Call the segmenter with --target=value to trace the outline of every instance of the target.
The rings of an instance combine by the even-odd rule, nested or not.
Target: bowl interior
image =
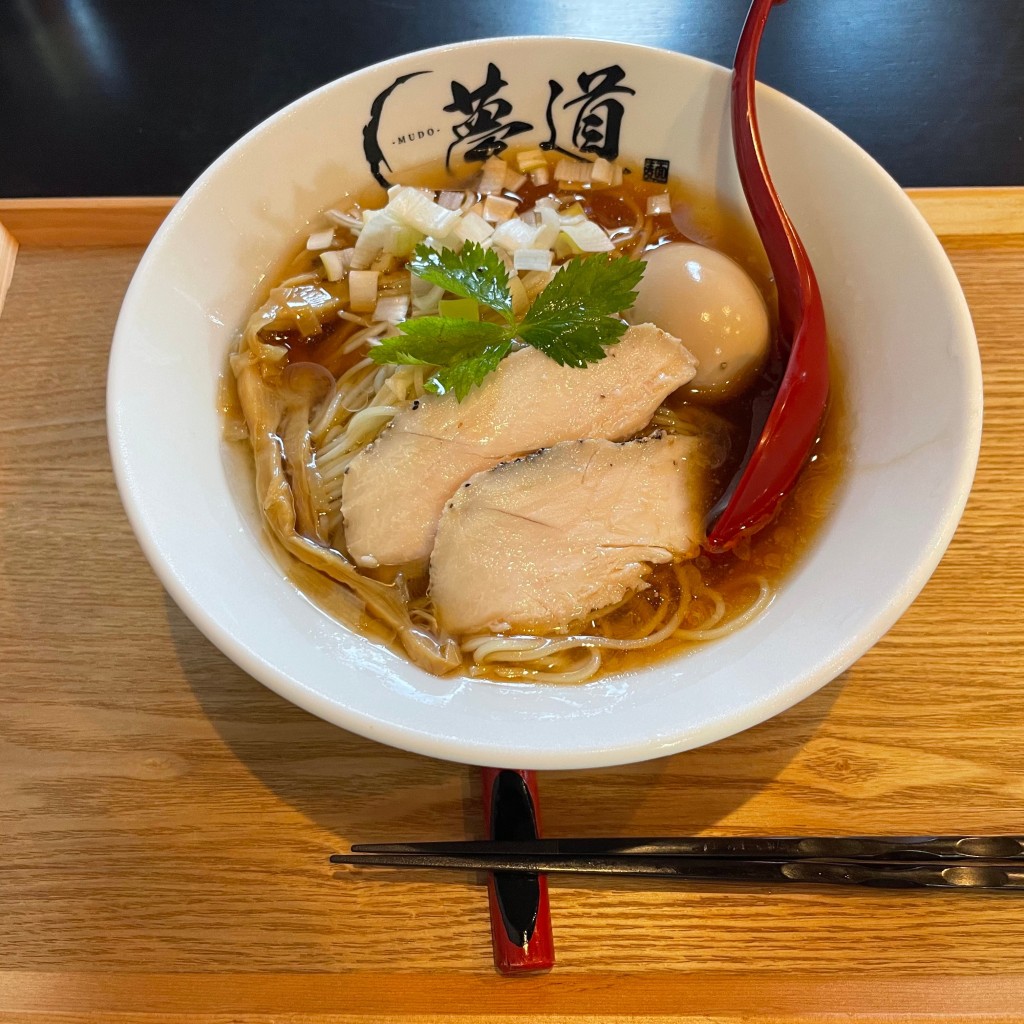
[[[267,120],[219,159],[179,203],[150,246],[128,291],[115,334],[108,393],[111,452],[124,504],[145,552],[174,599],[207,636],[254,677],[310,711],[363,735],[426,754],[474,763],[541,768],[579,768],[641,760],[713,741],[772,716],[826,683],[870,647],[907,607],[935,567],[957,523],[972,479],[980,432],[980,374],[975,340],[963,296],[939,244],[902,191],[861,149],[803,107],[766,88],[758,96],[764,144],[779,192],[806,245],[821,284],[833,347],[851,409],[849,464],[832,516],[765,614],[735,635],[674,660],[570,688],[435,678],[345,629],[301,595],[272,559],[222,443],[216,393],[228,349],[273,271],[318,213],[346,193],[428,163],[463,160],[495,133],[513,145],[549,142],[574,153],[586,142],[713,194],[727,209],[744,210],[728,129],[728,71],[694,59],[646,48],[592,40],[525,38],[468,43],[400,58],[330,84]]]

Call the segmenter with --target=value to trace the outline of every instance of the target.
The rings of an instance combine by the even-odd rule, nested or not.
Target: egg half
[[[681,340],[699,361],[698,372],[689,387],[708,399],[725,399],[741,392],[757,374],[769,353],[770,327],[764,300],[754,282],[737,263],[718,251],[693,243],[669,243],[645,254],[646,270],[638,288],[638,299],[628,317],[633,323],[650,322]]]

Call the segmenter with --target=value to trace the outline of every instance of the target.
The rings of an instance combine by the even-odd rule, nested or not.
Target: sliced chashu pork
[[[600,440],[567,442],[475,475],[456,492],[441,516],[430,564],[430,590],[440,624],[454,635],[522,629],[540,631],[563,626],[617,602],[640,587],[652,564],[697,556],[706,501],[697,438],[661,434],[621,444]]]
[[[428,558],[443,506],[464,480],[504,459],[564,441],[585,438],[625,439],[643,429],[665,397],[694,377],[697,362],[677,339],[648,323],[629,328],[605,358],[584,368],[563,367],[536,349],[525,348],[512,354],[459,404],[453,395],[427,396],[398,414],[378,439],[351,462],[344,479],[342,501],[346,546],[358,564],[366,566],[402,564]]]

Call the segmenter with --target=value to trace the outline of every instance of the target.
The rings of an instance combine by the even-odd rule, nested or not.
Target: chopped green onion
[[[571,238],[564,231],[559,233],[554,244],[554,254],[557,259],[562,260],[574,255],[580,255],[582,252],[573,242]]]
[[[569,238],[576,252],[607,252],[613,250],[614,246],[607,234],[599,225],[592,221],[585,219],[577,223],[562,223],[562,233]]]
[[[462,298],[455,299],[445,299],[438,302],[438,315],[442,317],[474,321],[480,321],[479,304],[472,299]]]

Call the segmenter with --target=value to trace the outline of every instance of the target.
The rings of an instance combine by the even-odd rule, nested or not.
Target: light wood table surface
[[[551,897],[558,965],[550,976],[508,981],[492,972],[485,890],[468,876],[347,874],[335,879],[326,857],[352,840],[478,835],[477,771],[381,747],[326,724],[283,701],[240,671],[204,639],[164,593],[133,539],[114,488],[105,438],[104,381],[112,324],[145,239],[169,205],[164,202],[0,203],[0,220],[22,244],[0,234],[0,293],[9,264],[14,268],[0,322],[4,380],[0,392],[0,1022],[109,1022],[484,1022],[959,1020],[1024,1020],[1024,900],[1010,896],[856,891],[712,890],[608,880],[553,879]],[[960,530],[926,590],[889,635],[835,683],[768,723],[708,747],[638,766],[540,775],[542,807],[550,834],[1024,832],[1024,548],[1020,543],[1024,489],[1024,196],[1021,189],[914,194],[947,246],[976,320],[985,378],[985,433],[976,483]]]

